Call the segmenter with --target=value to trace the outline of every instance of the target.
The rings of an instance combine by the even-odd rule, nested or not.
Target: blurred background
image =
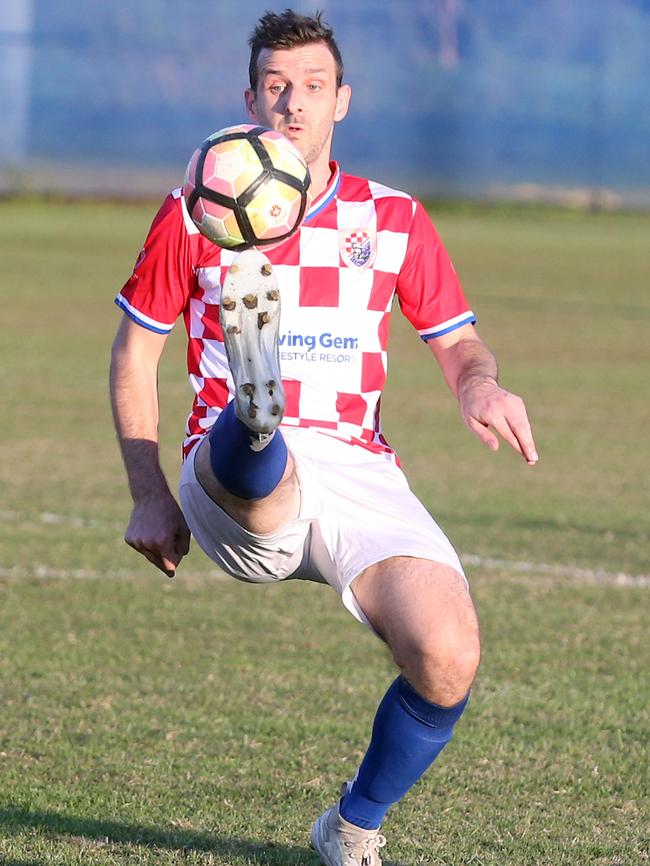
[[[479,318],[480,334],[500,359],[503,386],[525,397],[542,460],[533,471],[506,447],[492,455],[462,427],[457,408],[427,349],[400,314],[391,322],[391,368],[382,406],[384,429],[417,493],[461,553],[481,617],[485,651],[470,710],[443,761],[396,810],[390,825],[390,862],[465,866],[648,866],[647,772],[650,552],[650,243],[650,0],[323,0],[324,11],[340,42],[353,95],[352,113],[338,128],[334,152],[345,168],[409,190],[425,199]],[[121,315],[111,300],[129,275],[159,201],[181,181],[190,152],[212,131],[242,119],[250,31],[265,8],[282,9],[291,0],[0,0],[0,531],[0,866],[317,866],[306,846],[309,817],[320,812],[359,765],[376,705],[395,673],[370,634],[352,621],[334,592],[296,582],[266,590],[229,580],[195,546],[171,582],[122,542],[131,503],[110,416],[107,382],[110,349]],[[191,398],[181,323],[167,342],[160,372],[162,465],[176,490],[184,425]],[[311,13],[322,3],[299,1],[294,8]]]
[[[322,7],[337,36],[353,91],[353,113],[339,128],[334,152],[347,169],[415,190],[422,196],[548,200],[586,207],[650,206],[650,0],[599,0],[569,3],[559,0],[328,0],[324,4],[297,0],[292,7],[309,14]],[[242,92],[247,82],[247,38],[260,13],[286,5],[265,0],[197,0],[187,5],[168,0],[105,0],[102,4],[72,0],[1,0],[0,13],[0,191],[80,193],[141,196],[160,193],[179,182],[192,149],[213,130],[244,119]]]

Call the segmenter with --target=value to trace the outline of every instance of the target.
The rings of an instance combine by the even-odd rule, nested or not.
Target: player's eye
[[[286,89],[286,85],[278,83],[279,84],[273,84],[269,86],[270,92],[274,94],[280,94]]]

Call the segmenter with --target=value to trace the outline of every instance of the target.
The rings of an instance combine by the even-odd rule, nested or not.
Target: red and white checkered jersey
[[[390,311],[395,294],[405,315],[425,341],[475,321],[447,253],[422,205],[409,195],[366,179],[343,174],[333,162],[331,179],[324,193],[313,203],[298,233],[266,253],[273,266],[280,286],[282,306],[279,345],[286,409],[282,426],[309,427],[392,456],[392,451],[382,436],[379,413],[380,398],[386,379]],[[162,334],[168,333],[182,313],[188,335],[188,370],[195,397],[187,428],[186,451],[209,429],[234,392],[219,322],[220,287],[236,253],[218,248],[200,234],[190,219],[180,189],[169,194],[154,220],[131,277],[116,298],[117,305],[140,325]]]

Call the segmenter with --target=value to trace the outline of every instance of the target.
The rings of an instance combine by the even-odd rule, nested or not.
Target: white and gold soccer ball
[[[208,137],[192,155],[186,171],[183,192],[187,208],[193,222],[204,236],[221,247],[236,251],[252,247],[267,247],[281,242],[291,236],[299,227],[309,206],[310,173],[304,158],[288,139],[278,132],[259,126],[242,124],[219,130]]]

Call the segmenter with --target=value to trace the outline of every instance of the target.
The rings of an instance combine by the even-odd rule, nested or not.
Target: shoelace
[[[360,866],[374,866],[377,861],[379,849],[385,847],[386,843],[386,839],[381,833],[363,840],[363,849],[360,864]],[[358,843],[346,841],[345,846],[351,849],[357,847]],[[350,857],[355,856],[351,851]]]

